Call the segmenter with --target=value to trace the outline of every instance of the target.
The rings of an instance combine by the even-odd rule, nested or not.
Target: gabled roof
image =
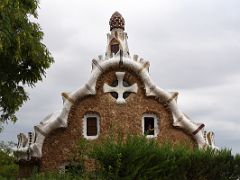
[[[124,67],[129,69],[139,76],[144,84],[145,91],[145,95],[154,97],[170,109],[173,117],[173,126],[180,127],[190,134],[196,141],[199,148],[211,147],[216,148],[214,144],[214,134],[211,132],[207,133],[203,130],[205,124],[192,122],[189,117],[182,113],[177,104],[177,100],[178,92],[171,93],[166,91],[155,85],[155,84],[151,79],[149,75],[149,62],[135,55],[134,54],[133,58],[129,55],[129,51],[127,41],[128,35],[124,32],[125,26],[125,21],[119,12],[115,12],[112,16],[109,23],[111,33],[107,35],[107,49],[104,57],[100,56],[92,61],[92,71],[89,79],[87,83],[72,94],[62,93],[62,96],[64,100],[63,107],[60,111],[55,112],[46,117],[40,124],[34,127],[34,133],[29,133],[27,138],[22,132],[18,136],[18,145],[15,153],[19,159],[29,159],[32,157],[42,158],[42,148],[45,137],[57,128],[66,128],[68,125],[68,117],[71,107],[77,100],[89,95],[96,95],[96,83],[99,77],[110,68],[117,67]],[[119,47],[119,50],[115,55],[110,48],[117,42]]]
[[[148,70],[149,66],[149,62],[135,55],[131,59],[130,55],[122,55],[120,52],[111,56],[112,57],[106,56],[104,60],[101,56],[100,58],[94,59],[92,64],[93,66],[90,78],[86,84],[73,93],[69,94],[65,93],[61,93],[64,99],[63,107],[61,110],[51,114],[44,119],[40,124],[34,127],[34,137],[30,137],[31,141],[29,139],[27,144],[26,141],[26,136],[21,133],[18,137],[19,141],[17,149],[15,151],[15,155],[20,159],[29,159],[33,157],[41,158],[42,154],[42,148],[44,141],[45,137],[53,131],[58,128],[66,128],[68,125],[68,117],[70,110],[72,106],[77,100],[82,98],[88,95],[96,95],[96,84],[99,77],[110,68],[118,66],[125,67],[129,69],[138,75],[144,84],[145,94],[147,96],[151,96],[161,100],[171,111],[173,118],[173,126],[179,127],[183,129],[190,134],[191,134],[197,143],[198,147],[201,148],[210,147],[215,148],[213,137],[213,133],[211,132],[206,135],[206,133],[204,130],[204,124],[200,123],[195,123],[180,110],[177,104],[176,98],[177,100],[178,93],[172,93],[168,92],[157,86],[155,84],[151,79]]]

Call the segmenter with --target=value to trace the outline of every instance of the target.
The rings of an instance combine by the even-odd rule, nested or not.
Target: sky
[[[232,149],[232,153],[240,153],[240,43],[240,0],[126,0],[50,0],[40,0],[38,13],[39,17],[35,21],[39,23],[44,33],[43,42],[47,47],[56,61],[46,72],[46,77],[33,88],[26,88],[30,98],[17,113],[18,121],[14,124],[8,123],[0,136],[0,140],[17,142],[17,134],[21,132],[26,133],[33,130],[33,126],[37,124],[49,114],[62,108],[61,92],[74,92],[87,82],[90,75],[92,58],[105,54],[107,39],[106,35],[109,31],[109,20],[114,11],[119,11],[125,19],[125,30],[128,34],[128,45],[131,56],[136,54],[150,62],[150,75],[156,85],[168,91],[179,91],[178,102],[180,109],[194,121],[204,123],[207,131],[214,131],[216,145],[222,148]]]

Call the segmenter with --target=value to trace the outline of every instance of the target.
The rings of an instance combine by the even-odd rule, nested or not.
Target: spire
[[[109,23],[110,27],[110,31],[114,30],[112,29],[118,28],[124,30],[125,30],[125,21],[121,14],[117,11],[113,13],[110,19]]]
[[[106,57],[109,58],[113,56],[114,55],[118,55],[129,56],[129,53],[127,41],[127,34],[128,33],[124,32],[125,28],[125,21],[121,14],[117,11],[112,14],[112,15],[109,22],[110,28],[110,33],[107,34],[107,44]]]

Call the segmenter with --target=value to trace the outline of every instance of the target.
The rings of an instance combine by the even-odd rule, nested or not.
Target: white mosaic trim
[[[148,68],[144,68],[144,64],[146,64],[146,61],[137,57],[139,56],[134,56],[134,60],[129,56],[119,57],[121,55],[117,54],[110,58],[105,57],[105,59],[101,58],[95,59],[95,64],[93,64],[93,69],[89,81],[83,86],[75,92],[71,94],[68,94],[69,98],[64,101],[63,109],[46,117],[39,125],[35,126],[36,142],[32,144],[28,147],[21,146],[15,149],[15,153],[20,159],[24,159],[30,157],[42,157],[42,146],[46,135],[47,135],[52,131],[58,128],[63,127],[67,127],[67,123],[68,115],[72,105],[72,102],[87,95],[96,95],[96,83],[101,74],[105,72],[108,68],[119,66],[120,63],[124,67],[130,68],[134,72],[139,75],[143,82],[146,93],[146,96],[151,96],[158,97],[167,101],[172,98],[172,94],[156,86],[151,79],[149,75]],[[171,100],[168,104],[173,116],[174,121],[173,126],[180,127],[190,133],[196,141],[199,148],[211,147],[216,148],[208,143],[204,137],[203,128],[195,134],[191,134],[199,128],[199,124],[197,124],[192,121],[182,113],[177,104],[176,100]]]
[[[135,83],[130,86],[126,87],[123,85],[123,81],[125,74],[125,72],[117,72],[115,73],[118,81],[118,83],[116,87],[109,86],[108,84],[104,83],[103,90],[104,93],[112,92],[116,92],[118,94],[118,98],[116,99],[116,103],[118,104],[122,104],[126,103],[126,101],[123,97],[123,94],[126,92],[137,93],[138,89],[137,83]]]

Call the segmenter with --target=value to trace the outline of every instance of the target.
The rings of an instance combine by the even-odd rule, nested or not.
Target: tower
[[[120,13],[116,11],[117,12],[113,13],[111,17],[109,22],[110,28],[110,33],[107,34],[107,43],[106,54],[105,54],[107,59],[113,56],[114,55],[122,53],[122,55],[126,57],[129,56],[129,52],[127,40],[128,37],[126,32],[124,32],[125,28],[125,21],[121,14]]]

